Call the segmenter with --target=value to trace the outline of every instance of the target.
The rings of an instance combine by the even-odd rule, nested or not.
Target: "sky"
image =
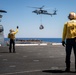
[[[16,30],[16,27],[19,26],[19,31],[16,35],[17,38],[62,38],[62,34],[64,23],[68,21],[68,14],[71,12],[76,12],[76,0],[0,0],[0,10],[5,10],[8,12],[6,13],[2,13],[3,16],[1,21],[0,24],[3,25],[4,29],[4,37],[7,38],[8,34],[10,29],[12,29]],[[35,8],[30,8],[27,6],[34,7],[39,7],[43,6],[44,4],[44,8],[42,8],[46,10],[50,13],[53,13],[55,8],[57,9],[57,15],[53,15],[52,18],[50,15],[38,15],[34,13],[31,12],[37,9]],[[39,26],[42,24],[44,27],[44,29],[42,30],[39,29]],[[42,16],[42,18],[40,17]],[[42,21],[40,20],[42,19]]]

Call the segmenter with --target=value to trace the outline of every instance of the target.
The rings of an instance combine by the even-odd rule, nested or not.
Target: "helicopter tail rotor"
[[[43,9],[44,5],[43,6],[38,9]]]
[[[53,14],[54,15],[58,14],[55,12],[57,12],[56,7]]]

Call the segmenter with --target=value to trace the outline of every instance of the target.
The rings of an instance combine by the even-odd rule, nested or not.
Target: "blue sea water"
[[[50,42],[61,43],[62,39],[61,41],[61,38],[17,38],[15,39],[24,40],[32,40],[30,39],[35,40],[41,40],[45,42]],[[8,38],[4,38],[5,41],[8,41]]]

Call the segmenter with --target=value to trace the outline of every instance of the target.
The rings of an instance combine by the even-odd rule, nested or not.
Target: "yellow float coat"
[[[76,36],[76,20],[71,20],[66,23],[64,25],[62,37],[62,41],[64,41],[66,39],[75,38]]]

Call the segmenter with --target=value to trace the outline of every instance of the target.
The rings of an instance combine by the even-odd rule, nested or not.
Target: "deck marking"
[[[38,62],[40,60],[33,60],[34,62]]]
[[[52,71],[54,69],[60,69],[57,67],[51,67]]]
[[[48,56],[51,58],[55,58],[55,56]]]
[[[24,56],[22,57],[26,57],[28,56]]]
[[[41,70],[32,70],[28,71],[21,71],[17,72],[7,73],[0,74],[1,75],[10,75],[15,74],[26,73],[34,72],[43,71]]]
[[[17,67],[14,65],[10,65],[12,66],[8,66],[12,68]]]
[[[7,59],[3,59],[3,61],[7,61]]]

